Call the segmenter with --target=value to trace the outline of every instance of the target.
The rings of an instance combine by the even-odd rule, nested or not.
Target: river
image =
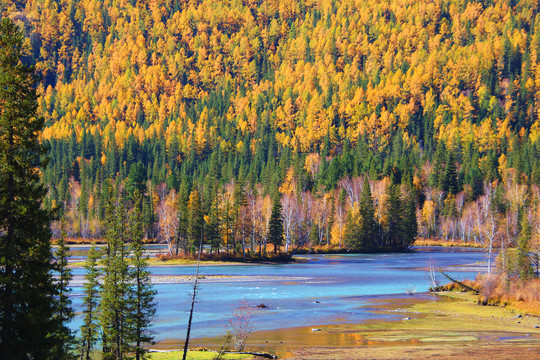
[[[226,332],[228,321],[232,318],[234,309],[246,302],[252,306],[251,321],[255,331],[290,327],[323,325],[336,323],[357,322],[370,319],[389,318],[393,315],[372,313],[367,307],[382,297],[409,292],[424,292],[428,290],[430,282],[426,269],[430,264],[444,269],[457,279],[473,278],[480,269],[473,266],[485,261],[485,253],[477,250],[458,248],[419,248],[409,253],[326,255],[308,255],[296,256],[298,263],[271,265],[264,264],[203,266],[200,272],[203,277],[195,306],[192,334],[193,338],[220,336]],[[160,266],[149,268],[155,279],[157,310],[153,328],[157,340],[184,339],[191,299],[192,282],[182,277],[195,274],[195,266]],[[74,269],[74,277],[72,297],[75,310],[78,314],[71,325],[75,330],[81,325],[82,293],[81,281],[84,269]],[[79,249],[72,251],[73,257],[78,260],[85,257],[85,249]],[[256,308],[263,303],[266,308]],[[441,275],[440,280],[445,282]]]

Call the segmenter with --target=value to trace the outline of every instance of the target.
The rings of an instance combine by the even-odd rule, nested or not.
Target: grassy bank
[[[414,296],[408,299],[382,301],[374,307],[374,311],[394,315],[397,321],[370,321],[358,324],[342,324],[318,327],[316,332],[313,327],[305,328],[287,329],[258,333],[253,336],[251,343],[255,345],[263,342],[279,354],[281,358],[296,359],[356,359],[360,358],[379,359],[426,359],[430,358],[447,359],[471,359],[486,358],[486,353],[493,359],[504,359],[515,358],[516,353],[520,354],[520,359],[540,359],[540,319],[534,316],[524,315],[517,311],[501,307],[477,305],[479,296],[461,293],[445,293],[441,296],[418,300]]]

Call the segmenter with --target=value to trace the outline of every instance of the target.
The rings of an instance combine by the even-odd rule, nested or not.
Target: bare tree
[[[383,224],[383,218],[385,211],[385,206],[387,195],[386,189],[390,183],[389,177],[385,177],[380,181],[374,182],[372,189],[372,194],[374,202],[376,220],[379,224]]]
[[[477,200],[476,213],[476,228],[475,235],[479,243],[483,245],[487,252],[488,261],[488,274],[491,274],[491,263],[493,251],[498,225],[492,206],[493,189],[490,183],[484,187],[484,195]]]
[[[230,335],[233,345],[234,351],[244,351],[246,346],[246,342],[249,336],[253,331],[254,328],[252,322],[252,308],[248,302],[244,300],[239,304],[241,305],[234,309],[233,316],[228,323],[228,332]]]
[[[337,236],[339,249],[341,249],[343,245],[343,238],[346,220],[346,211],[344,202],[339,199],[339,196],[335,203],[334,224],[335,232]]]
[[[176,237],[178,226],[178,216],[177,195],[174,189],[167,194],[163,192],[159,192],[162,196],[156,210],[158,217],[159,234],[162,240],[167,244],[168,248],[169,254],[173,256],[173,241]]]
[[[285,235],[285,251],[288,252],[290,247],[292,243],[292,231],[294,227],[295,215],[295,211],[297,207],[296,198],[293,194],[285,193],[281,199],[283,219],[283,224]]]
[[[310,192],[304,192],[300,194],[300,203],[298,204],[298,208],[296,212],[296,218],[294,230],[295,237],[297,246],[306,246],[309,241],[309,232],[313,222],[310,209],[312,208],[313,204],[313,198]]]
[[[347,196],[347,204],[350,209],[354,204],[359,202],[361,192],[363,184],[363,180],[360,177],[350,178],[347,177],[339,181],[339,188],[345,189]]]
[[[199,269],[201,252],[202,252],[203,236],[203,230],[201,226],[201,230],[199,246],[196,271],[193,287],[192,299],[191,304],[187,330],[183,354],[183,360],[186,360],[189,342],[193,316],[194,308],[198,292]]]
[[[330,209],[327,193],[323,190],[320,190],[318,198],[315,198],[314,205],[311,209],[312,211],[312,217],[317,227],[318,244],[322,244],[327,228],[327,226]]]

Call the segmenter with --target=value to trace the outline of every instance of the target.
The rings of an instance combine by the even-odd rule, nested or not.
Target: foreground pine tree
[[[136,360],[147,359],[147,350],[142,346],[153,343],[154,337],[150,329],[156,310],[156,304],[154,300],[156,293],[151,283],[150,272],[148,271],[147,258],[143,253],[143,241],[144,234],[143,227],[142,204],[142,196],[137,193],[134,197],[136,200],[134,210],[130,218],[130,223],[129,230],[131,241],[131,251],[130,266],[132,287],[130,294],[129,314],[128,319],[130,323],[130,336]]]
[[[84,265],[86,271],[85,276],[83,307],[83,313],[84,317],[83,324],[81,327],[80,356],[80,360],[90,360],[90,354],[94,347],[98,339],[98,333],[99,329],[98,324],[98,310],[100,295],[99,293],[100,287],[98,280],[100,273],[98,266],[98,261],[101,257],[101,253],[93,245],[90,249],[85,266]]]
[[[55,267],[50,241],[51,237],[50,227],[51,213],[42,206],[46,191],[40,180],[38,168],[44,166],[43,157],[44,152],[39,142],[39,135],[43,127],[43,119],[36,116],[37,98],[35,87],[36,80],[33,67],[23,64],[24,38],[18,27],[8,17],[0,21],[0,360],[29,359],[55,359],[54,352],[62,343],[61,330],[65,324],[58,320],[58,304],[55,300],[58,290],[53,274]]]
[[[66,225],[65,218],[61,218],[61,235],[58,244],[58,248],[55,254],[56,261],[55,261],[57,277],[57,294],[55,298],[56,306],[57,310],[56,315],[56,320],[59,327],[58,331],[59,339],[53,351],[54,358],[60,360],[70,360],[75,359],[75,354],[74,350],[75,338],[73,331],[69,328],[68,323],[74,318],[74,312],[72,308],[72,302],[69,296],[71,289],[68,284],[72,278],[72,271],[68,267],[68,262],[67,258],[69,249],[65,241],[66,235],[65,227]]]
[[[100,322],[102,334],[103,360],[123,359],[125,354],[132,350],[130,342],[130,331],[128,318],[129,312],[129,297],[130,293],[128,255],[125,243],[126,237],[125,221],[127,212],[125,202],[115,189],[107,207],[107,232],[106,236],[107,248],[104,260],[104,274],[101,294],[100,313]]]

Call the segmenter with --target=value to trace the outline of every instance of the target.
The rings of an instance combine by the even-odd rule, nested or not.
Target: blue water
[[[352,322],[389,316],[371,312],[363,307],[372,304],[380,295],[403,294],[408,290],[423,292],[428,290],[430,283],[425,269],[431,263],[438,267],[445,268],[456,279],[473,278],[477,273],[453,271],[451,266],[472,264],[486,260],[484,253],[476,250],[455,248],[422,248],[410,253],[397,254],[312,255],[298,256],[304,263],[272,265],[209,266],[201,268],[201,275],[264,276],[264,281],[201,282],[193,320],[192,338],[218,336],[225,333],[227,324],[235,309],[243,300],[252,305],[264,304],[268,307],[264,309],[254,308],[252,322],[256,330],[267,330],[279,328],[329,324],[339,322]],[[157,291],[157,311],[153,329],[156,334],[156,340],[173,339],[184,339],[191,300],[192,285],[188,283],[178,284],[159,284],[154,286]],[[178,267],[151,267],[151,273],[158,275],[194,275],[195,266]],[[81,311],[81,287],[73,287],[75,311]],[[82,320],[79,315],[73,322],[73,327],[78,328]],[[83,274],[84,269],[75,269],[75,275]],[[442,282],[448,282],[441,277]]]

